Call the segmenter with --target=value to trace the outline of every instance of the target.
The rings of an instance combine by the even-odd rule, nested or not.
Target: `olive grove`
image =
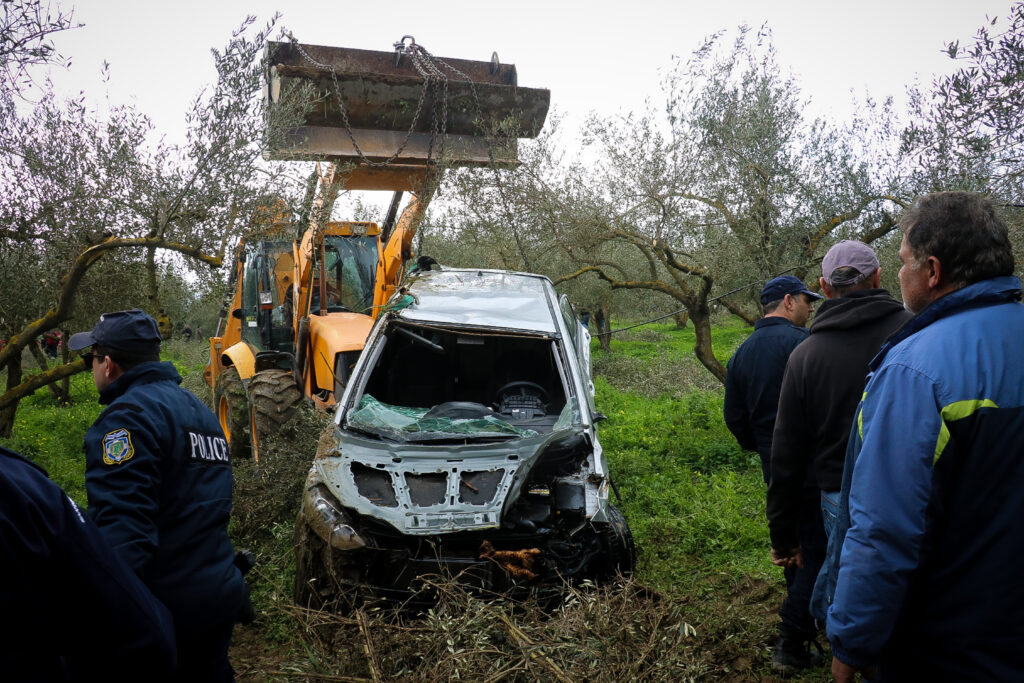
[[[268,173],[261,156],[264,126],[260,93],[262,79],[261,50],[274,21],[257,30],[251,16],[238,28],[224,49],[211,51],[219,78],[212,88],[196,97],[188,116],[187,142],[175,145],[158,140],[147,117],[132,107],[114,106],[102,114],[87,107],[84,97],[63,101],[44,88],[37,104],[27,108],[10,82],[0,90],[0,205],[0,288],[17,294],[0,300],[0,334],[7,343],[0,352],[0,368],[6,369],[6,386],[0,395],[0,435],[9,434],[18,401],[38,388],[85,369],[82,361],[64,358],[63,364],[26,377],[21,362],[25,351],[35,349],[37,338],[49,329],[89,328],[101,312],[138,306],[155,314],[160,305],[157,272],[165,269],[155,252],[179,253],[195,278],[211,278],[244,227],[257,197],[281,188],[281,175]]]
[[[454,191],[469,212],[454,219],[455,231],[490,245],[489,253],[506,267],[532,268],[551,275],[557,283],[598,280],[611,290],[634,290],[657,296],[687,310],[696,333],[695,357],[715,376],[722,380],[726,371],[711,351],[711,304],[714,299],[750,322],[759,316],[755,295],[761,283],[775,275],[790,271],[804,278],[834,240],[853,237],[869,242],[894,230],[898,213],[909,199],[865,151],[864,132],[805,117],[806,103],[794,79],[781,73],[768,32],[741,27],[730,45],[723,34],[713,36],[688,59],[676,62],[665,81],[663,106],[611,119],[591,118],[587,133],[588,147],[581,157],[566,162],[549,138],[542,138],[526,157],[525,165],[508,181],[495,182],[489,174],[463,175]]]

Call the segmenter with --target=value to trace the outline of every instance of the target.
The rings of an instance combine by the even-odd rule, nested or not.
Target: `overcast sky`
[[[74,4],[75,19],[86,26],[56,36],[57,49],[74,61],[70,71],[52,76],[61,92],[71,95],[83,90],[100,107],[106,94],[99,76],[104,59],[112,65],[108,92],[112,102],[134,102],[170,141],[182,141],[186,112],[193,97],[216,77],[209,49],[222,47],[247,14],[255,14],[262,24],[279,9],[283,15],[277,26],[289,29],[303,43],[385,50],[407,33],[436,56],[486,60],[496,50],[502,62],[516,63],[520,85],[550,88],[553,105],[575,125],[590,111],[606,114],[640,108],[645,98],[657,99],[660,80],[673,55],[687,56],[707,34],[745,22],[755,28],[766,22],[772,30],[780,64],[794,72],[804,92],[815,104],[815,113],[844,118],[850,111],[851,93],[902,97],[905,87],[916,79],[929,84],[934,74],[950,72],[953,64],[941,51],[946,40],[968,41],[989,16],[1006,16],[1010,0],[862,0],[855,2],[788,0],[632,0],[609,2],[602,0],[381,1],[287,2],[264,0],[177,0],[169,3],[119,0],[80,0]]]

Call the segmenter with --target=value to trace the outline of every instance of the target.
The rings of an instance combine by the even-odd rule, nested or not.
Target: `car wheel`
[[[229,445],[229,450],[231,458],[246,458],[250,457],[249,410],[247,393],[236,368],[231,365],[222,371],[217,379],[214,400],[217,417]]]
[[[604,572],[604,578],[612,578],[618,573],[624,576],[632,574],[636,564],[636,553],[633,538],[626,519],[619,509],[609,503],[606,509],[608,522],[597,525],[605,553]]]
[[[321,608],[332,587],[324,567],[324,557],[327,544],[311,528],[300,513],[295,525],[294,540],[294,548],[296,563],[294,598],[297,604],[304,607]]]
[[[249,420],[253,458],[258,462],[267,438],[284,434],[291,428],[294,422],[302,396],[290,371],[277,369],[268,369],[256,373],[249,382]]]
[[[340,582],[335,571],[335,556],[338,551],[330,547],[311,527],[300,512],[295,525],[295,532],[293,537],[296,566],[294,590],[294,601],[300,606],[312,609],[328,609],[344,613],[350,611],[357,601],[357,590]]]

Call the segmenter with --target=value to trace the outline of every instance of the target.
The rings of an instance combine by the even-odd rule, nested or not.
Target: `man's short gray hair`
[[[1006,226],[997,215],[991,202],[978,194],[957,191],[933,193],[920,198],[902,217],[900,223],[913,258],[919,263],[933,255],[941,264],[944,277],[949,283],[961,287],[995,277],[1011,275],[1014,269],[1014,258]]]

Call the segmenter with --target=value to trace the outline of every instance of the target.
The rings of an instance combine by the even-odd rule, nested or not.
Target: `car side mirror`
[[[593,414],[593,419],[595,423],[597,423],[608,419],[608,416],[601,412],[597,412]]]

